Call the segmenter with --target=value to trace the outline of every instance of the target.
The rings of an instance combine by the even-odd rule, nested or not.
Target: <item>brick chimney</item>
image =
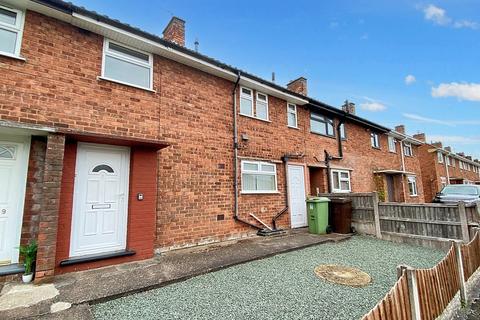
[[[307,96],[308,91],[307,90],[307,79],[303,77],[299,77],[298,79],[292,81],[287,84],[287,89],[289,90],[305,96]]]
[[[434,147],[442,149],[443,147],[442,142],[433,142],[430,144],[434,146]]]
[[[405,126],[403,125],[397,125],[399,126],[395,126],[395,131],[401,133],[401,134],[405,134]]]
[[[452,152],[452,148],[449,146],[448,146],[443,149],[447,150],[445,151]]]
[[[456,154],[463,157],[465,157],[465,153],[461,152],[460,152]]]
[[[355,115],[356,113],[356,108],[355,103],[351,102],[350,103],[347,99],[344,104],[342,106],[342,110],[347,113]]]
[[[415,134],[414,133],[413,138],[423,142],[425,143],[426,141],[426,137],[425,133],[417,133],[419,134]]]
[[[174,16],[170,21],[166,27],[163,32],[163,39],[177,44],[181,46],[185,46],[185,21],[179,18]]]
[[[472,160],[472,156],[466,156],[467,159]]]

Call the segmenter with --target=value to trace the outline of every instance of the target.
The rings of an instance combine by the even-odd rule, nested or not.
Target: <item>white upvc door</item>
[[[306,194],[305,189],[305,170],[304,166],[298,165],[288,165],[288,182],[289,202],[291,221],[291,227],[294,228],[304,227],[307,226]]]
[[[78,143],[75,176],[73,212],[70,247],[70,257],[105,253],[120,250],[126,249],[127,221],[129,185],[129,172],[130,152],[129,148],[105,145]]]
[[[0,136],[0,265],[18,263],[19,257],[19,253],[18,246],[20,245],[21,229],[22,225],[28,163],[30,144],[30,136],[16,137]]]

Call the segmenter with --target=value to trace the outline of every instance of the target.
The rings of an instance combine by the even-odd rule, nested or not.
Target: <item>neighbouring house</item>
[[[57,0],[0,1],[0,181],[0,276],[21,272],[17,246],[37,238],[38,246],[36,280],[58,274],[153,257],[154,252],[249,236],[265,224],[285,228],[306,226],[305,197],[324,192],[360,192],[383,191],[385,201],[422,202],[423,194],[417,155],[419,141],[406,135],[401,129],[391,130],[355,115],[355,106],[347,101],[341,110],[307,97],[307,79],[300,78],[283,87],[185,48],[185,21],[174,17],[159,37],[69,3]]]
[[[423,132],[413,136],[417,139],[425,143],[419,148],[423,182],[425,193],[425,200],[429,202],[432,201],[436,194],[445,186],[449,184],[480,184],[480,161],[462,153],[456,153],[452,151],[451,147],[443,147],[442,142],[438,142],[426,143],[426,136]]]

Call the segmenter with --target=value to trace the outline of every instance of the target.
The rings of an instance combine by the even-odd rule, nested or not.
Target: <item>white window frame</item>
[[[334,119],[320,113],[311,112],[310,115],[310,130],[312,133],[328,137],[332,137],[333,138],[336,136],[335,123]],[[325,129],[326,129],[325,133],[320,132],[312,130],[312,120],[320,122],[325,124]],[[332,130],[332,134],[328,133],[329,129],[329,125],[331,126]]]
[[[455,158],[452,157],[451,159],[452,167],[456,167],[456,162]]]
[[[250,117],[254,117],[254,107],[253,90],[249,88],[245,87],[240,87],[240,102],[239,111],[240,115],[242,115]],[[242,113],[241,108],[241,100],[244,99],[245,99],[250,101],[251,105],[251,114]],[[247,94],[242,91],[247,90],[251,93],[249,94]]]
[[[9,57],[18,58],[22,59],[20,55],[24,28],[25,17],[25,13],[24,11],[5,6],[0,4],[0,8],[9,11],[13,12],[17,14],[16,24],[14,25],[3,23],[0,22],[0,29],[1,29],[13,32],[17,34],[17,37],[15,46],[15,50],[13,54],[9,52],[0,51],[0,55],[9,56]]]
[[[260,161],[243,160],[241,163],[242,190],[241,193],[244,194],[269,194],[278,193],[278,188],[277,169],[275,163]],[[270,176],[274,176],[275,186],[275,190],[245,190],[244,178],[243,178],[245,174],[266,175]],[[273,172],[268,172],[259,170],[253,171],[255,170],[248,170],[244,169],[244,164],[257,164],[261,169],[261,165],[266,165],[273,166],[274,170]]]
[[[407,176],[407,180],[409,193],[410,196],[418,196],[418,189],[417,180],[416,176]],[[413,192],[410,191],[410,187],[411,183],[412,185]]]
[[[288,127],[298,129],[298,120],[297,105],[292,103],[287,103],[287,125]],[[293,126],[289,124],[289,114],[293,114],[295,117],[295,125]],[[292,106],[294,107],[294,111],[292,111],[290,110],[290,106]]]
[[[448,185],[447,178],[442,176],[441,178],[440,176],[440,182],[442,186],[443,187],[447,185]]]
[[[370,135],[371,145],[372,147],[378,149],[380,149],[380,137],[378,133],[373,132],[372,131]]]
[[[452,166],[451,163],[451,158],[448,156],[445,157],[445,158],[447,166]]]
[[[464,161],[459,160],[459,169],[463,170],[464,169],[463,162]]]
[[[340,124],[340,138],[343,140],[347,140],[346,129],[345,122],[344,122]],[[335,127],[334,130],[335,132]]]
[[[331,169],[330,177],[331,179],[331,184],[332,192],[335,193],[350,193],[352,188],[351,185],[351,178],[350,171],[346,170]],[[340,189],[334,187],[334,173],[338,173],[338,185]],[[347,181],[349,186],[348,190],[341,189],[341,182],[344,182]],[[341,175],[343,173],[347,173],[348,177],[349,178],[342,178]]]
[[[103,54],[102,59],[101,79],[110,81],[133,87],[137,88],[142,89],[153,91],[153,54],[138,49],[124,44],[119,42],[114,41],[107,38],[104,38]],[[105,76],[105,64],[107,55],[126,62],[138,65],[138,66],[147,67],[151,70],[149,76],[150,80],[149,87],[145,87],[135,84],[129,83],[124,81],[111,78]],[[127,57],[118,54],[109,50],[109,42],[125,48],[147,55],[148,55],[149,59],[149,63],[143,63],[137,60],[127,58]]]
[[[388,148],[389,152],[394,153],[396,153],[396,139],[394,137],[390,136],[388,136]]]
[[[266,94],[262,92],[258,92],[257,90],[255,97],[256,97],[255,102],[254,117],[261,120],[268,121],[269,121],[269,96]],[[264,104],[266,107],[266,118],[263,118],[259,117],[257,112],[259,101],[260,101],[260,104]],[[259,99],[259,95],[261,95],[265,96],[265,101],[260,100]]]
[[[404,155],[409,157],[413,157],[413,148],[411,143],[409,142],[403,142],[403,147]],[[407,153],[407,150],[409,150],[409,153]]]
[[[444,158],[442,153],[441,152],[437,152],[437,159],[438,163],[444,163],[444,159],[442,158]]]

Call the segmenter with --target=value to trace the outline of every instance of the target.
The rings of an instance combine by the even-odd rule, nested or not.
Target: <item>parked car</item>
[[[480,202],[480,185],[447,185],[438,193],[436,195],[433,202],[442,203],[457,203],[463,201],[467,203],[476,202]]]

